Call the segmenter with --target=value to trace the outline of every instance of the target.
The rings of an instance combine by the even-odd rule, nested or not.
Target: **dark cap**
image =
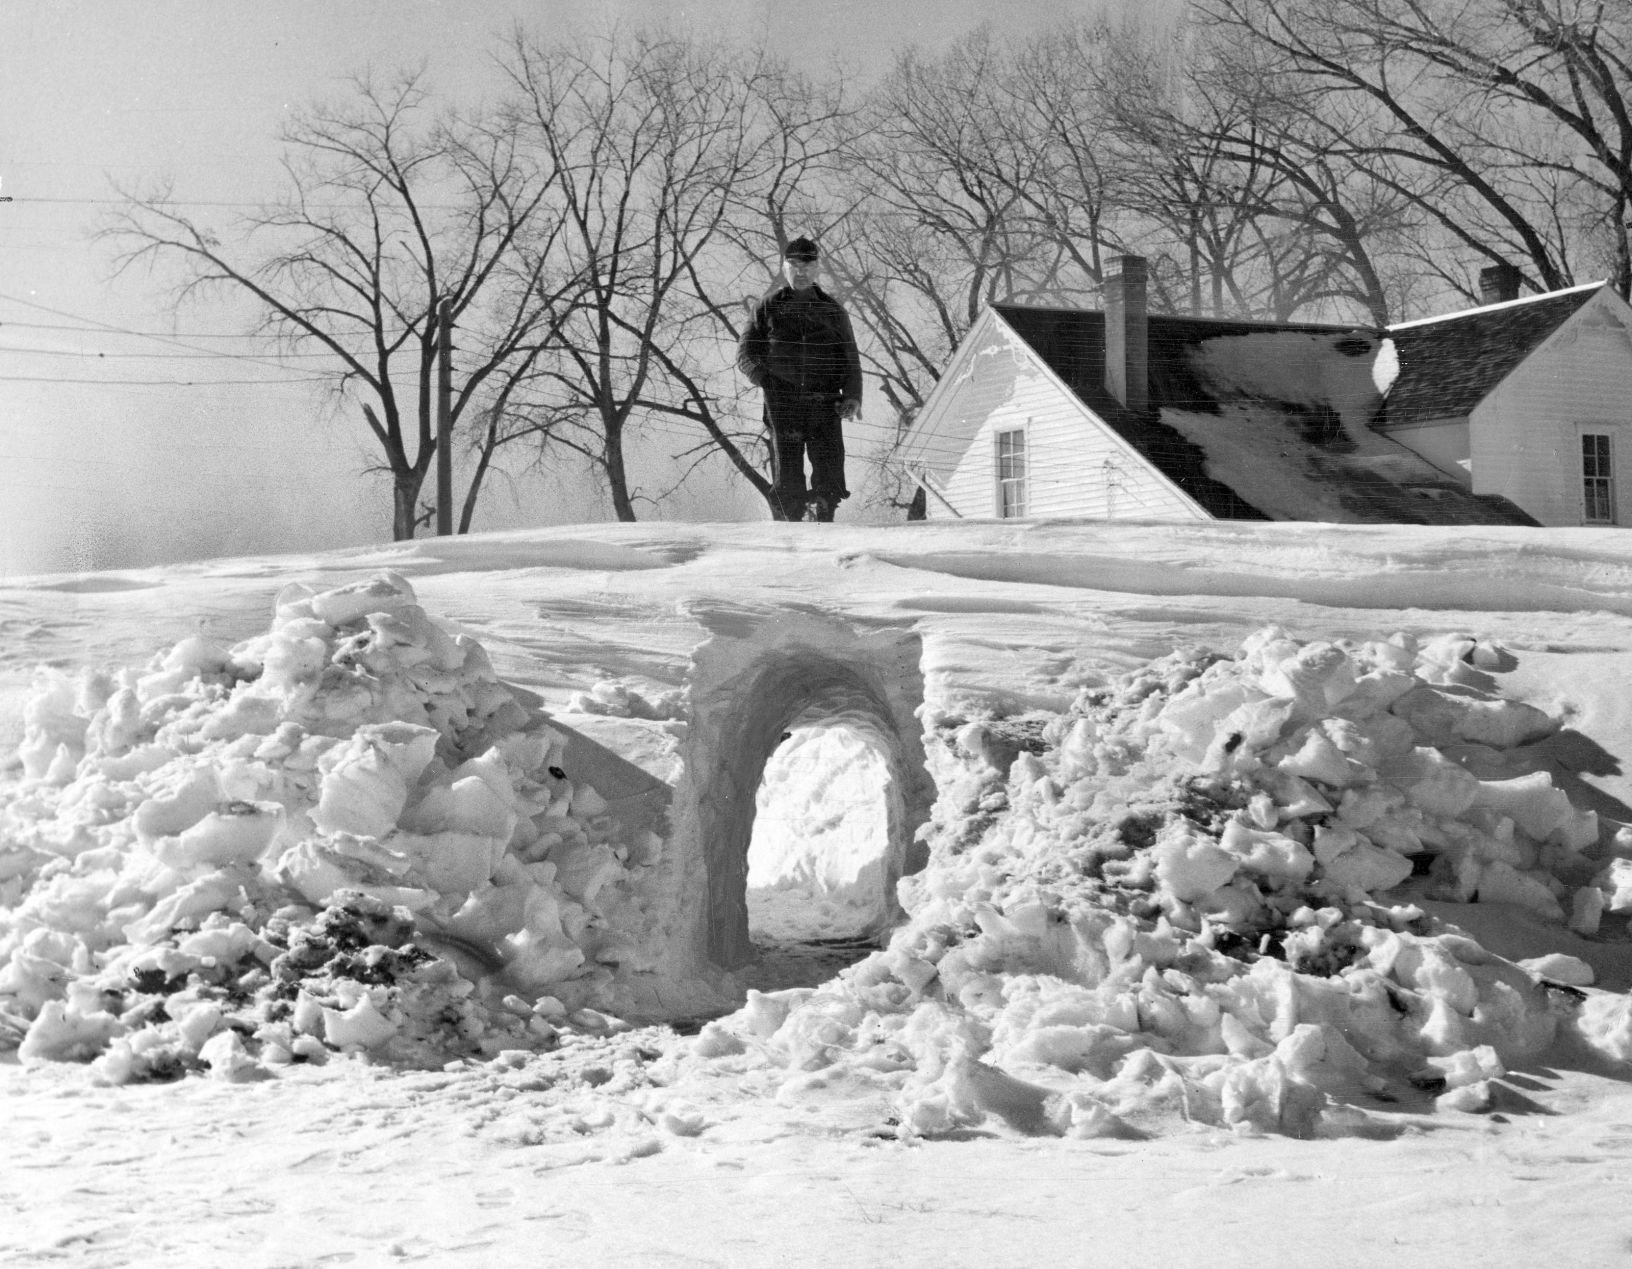
[[[817,261],[819,254],[818,247],[813,241],[805,237],[798,237],[789,242],[784,250],[783,255],[785,259],[800,261]]]

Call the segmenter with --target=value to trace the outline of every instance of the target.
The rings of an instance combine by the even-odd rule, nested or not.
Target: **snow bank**
[[[1382,1108],[1487,1109],[1501,1073],[1567,1039],[1614,1061],[1632,1060],[1632,1012],[1625,998],[1594,991],[1586,965],[1555,955],[1516,965],[1424,914],[1418,900],[1502,901],[1587,934],[1624,935],[1632,900],[1631,852],[1523,758],[1555,721],[1488,688],[1513,657],[1473,637],[1301,644],[1267,628],[1229,657],[1179,652],[1081,697],[1067,713],[972,719],[924,707],[924,749],[936,793],[925,866],[897,887],[906,918],[884,948],[823,986],[761,995],[699,1033],[683,1065],[760,1064],[791,1086],[822,1080],[888,1092],[903,1137],[944,1133],[995,1120],[1026,1134],[1141,1135],[1177,1120],[1298,1134],[1368,1130]],[[403,579],[383,574],[362,585],[281,594],[268,633],[226,650],[189,638],[138,671],[44,676],[28,710],[16,780],[0,789],[0,1031],[25,1061],[88,1060],[110,1082],[198,1071],[233,1081],[340,1051],[425,1063],[555,1045],[562,1032],[608,1033],[634,979],[668,983],[686,959],[679,904],[703,906],[641,800],[616,783],[615,755],[594,755],[496,679],[481,647],[426,615]],[[687,735],[752,788],[783,728],[872,726],[905,753],[898,695],[917,647],[899,632],[853,634],[848,663],[816,656],[817,625],[789,652],[787,628],[756,620],[701,647],[694,661],[717,719]],[[814,808],[815,779],[832,754],[810,739],[804,762],[778,780]],[[609,709],[664,714],[618,694],[601,693]],[[691,768],[693,797],[715,787]]]
[[[655,967],[662,950],[650,940],[652,877],[664,844],[646,816],[624,813],[573,766],[612,770],[498,681],[481,646],[427,616],[404,579],[386,574],[321,593],[297,584],[279,595],[270,632],[226,650],[189,638],[141,670],[45,676],[27,711],[18,782],[0,791],[0,1033],[28,1060],[92,1059],[112,1081],[206,1068],[229,1079],[339,1049],[438,1061],[449,1054],[548,1044],[562,1024],[602,1029],[619,979]]]
[[[1427,917],[1412,898],[1511,901],[1585,928],[1626,904],[1622,866],[1602,868],[1595,815],[1575,809],[1544,773],[1525,773],[1515,750],[1555,729],[1542,712],[1479,688],[1506,655],[1476,638],[1299,644],[1271,628],[1251,636],[1233,658],[1179,652],[1079,700],[1069,714],[993,720],[934,718],[929,754],[940,793],[929,835],[930,864],[899,887],[908,918],[886,948],[819,988],[752,995],[744,1010],[708,1025],[694,1043],[695,1060],[786,1066],[797,1084],[818,1072],[893,1089],[900,1135],[939,1134],[997,1120],[1028,1134],[1137,1135],[1172,1119],[1299,1135],[1366,1129],[1373,1111],[1403,1107],[1488,1108],[1493,1079],[1571,1034],[1613,1057],[1628,1057],[1626,1003],[1610,997],[1581,1008],[1581,965],[1550,957],[1527,970]]]

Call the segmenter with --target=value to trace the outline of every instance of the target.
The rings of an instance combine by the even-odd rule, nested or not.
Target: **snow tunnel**
[[[928,817],[936,789],[925,769],[919,708],[923,698],[920,636],[898,627],[861,629],[828,615],[806,611],[759,612],[736,609],[696,614],[712,635],[694,654],[690,685],[691,715],[682,749],[683,774],[671,806],[671,842],[688,902],[673,938],[694,960],[738,970],[755,958],[748,908],[749,859],[767,766],[785,757],[806,773],[781,782],[805,780],[824,762],[854,764],[852,787],[874,796],[879,828],[871,853],[851,835],[848,859],[833,861],[847,876],[846,907],[867,913],[867,933],[881,932],[899,917],[895,882],[923,866],[925,854],[915,832]],[[802,826],[783,823],[772,849],[792,850]]]
[[[751,939],[758,946],[865,940],[893,916],[882,887],[891,825],[904,815],[900,790],[890,768],[892,737],[884,733],[871,714],[817,712],[796,719],[766,761],[758,790],[747,862],[747,905]]]

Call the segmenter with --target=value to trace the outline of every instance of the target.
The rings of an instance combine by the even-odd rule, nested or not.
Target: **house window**
[[[1002,518],[1022,518],[1027,514],[1026,461],[1026,438],[1024,429],[1012,429],[995,433],[996,455],[996,493],[997,515]]]
[[[1606,433],[1582,433],[1581,438],[1582,453],[1583,519],[1585,523],[1610,524],[1615,522],[1615,504],[1611,444],[1611,436]]]

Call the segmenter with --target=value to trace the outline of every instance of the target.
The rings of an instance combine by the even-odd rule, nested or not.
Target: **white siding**
[[[1616,524],[1632,525],[1632,405],[1632,337],[1624,304],[1602,292],[1527,360],[1475,409],[1470,421],[1473,492],[1504,495],[1545,525],[1582,525],[1581,431],[1609,432],[1616,462]]]
[[[902,448],[903,460],[926,471],[938,486],[944,486],[965,454],[984,418],[1002,402],[1014,377],[1014,365],[1024,356],[1018,338],[989,309],[968,333],[932,391]]]
[[[925,412],[929,426],[917,441],[922,459],[938,479],[937,488],[957,514],[970,519],[998,516],[995,433],[1020,427],[1027,433],[1027,518],[1109,518],[1205,519],[1208,515],[1087,408],[1000,319],[993,317],[971,333],[972,341],[959,354]],[[930,519],[949,519],[953,513],[933,495],[927,502]],[[950,447],[965,444],[960,456]]]
[[[1389,439],[1397,442],[1416,453],[1442,471],[1465,485],[1471,485],[1469,423],[1466,417],[1431,421],[1425,424],[1390,428],[1386,434]]]

